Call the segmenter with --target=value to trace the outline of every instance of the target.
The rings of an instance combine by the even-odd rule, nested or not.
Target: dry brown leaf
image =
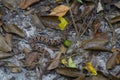
[[[24,37],[25,36],[23,30],[18,27],[17,25],[11,24],[9,25],[3,26],[4,30],[9,33],[13,33],[19,35],[20,37]]]
[[[59,16],[59,17],[63,16],[67,13],[70,8],[68,6],[62,5],[58,5],[60,6],[55,7],[49,15],[54,16]]]
[[[0,51],[2,51],[7,52],[12,50],[13,49],[9,46],[5,40],[5,39],[1,34],[0,36]]]
[[[6,41],[8,45],[12,48],[13,48],[12,39],[12,34],[6,33],[5,38]]]
[[[64,68],[57,68],[56,71],[57,73],[65,76],[72,77],[76,77],[83,76],[85,75],[81,73],[79,69],[74,68],[70,68],[66,67]]]
[[[120,1],[114,4],[114,5],[120,9]]]
[[[27,69],[32,69],[37,65],[35,64],[39,56],[38,57],[38,52],[30,52],[26,55],[25,64],[27,67]]]
[[[119,65],[120,63],[120,50],[114,49],[112,49],[113,54],[112,55],[108,60],[106,64],[106,68],[109,69],[111,69],[117,65]]]
[[[0,51],[0,59],[4,59],[12,56],[12,54]]]
[[[120,21],[120,15],[118,15],[114,17],[109,21],[111,24],[117,23],[116,22]]]
[[[41,0],[22,0],[19,6],[20,6],[21,9],[25,9],[29,7],[31,5],[40,1]]]
[[[47,70],[51,70],[56,68],[56,66],[57,68],[60,62],[61,54],[63,53],[59,52],[58,52],[53,60],[53,61],[49,66],[47,69]]]

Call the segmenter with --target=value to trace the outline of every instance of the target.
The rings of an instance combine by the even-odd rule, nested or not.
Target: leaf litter
[[[120,62],[119,57],[120,46],[117,42],[120,40],[119,35],[117,38],[118,32],[115,34],[114,30],[118,29],[119,19],[119,1],[113,0],[115,1],[108,1],[110,0],[104,1],[100,0],[96,1],[90,0],[75,0],[77,1],[72,0],[68,1],[69,0],[34,0],[30,1],[26,0],[17,1],[19,0],[6,1],[0,0],[0,28],[1,37],[0,40],[0,55],[1,63],[0,72],[6,77],[2,79],[5,80],[14,79],[17,80],[59,80],[63,79],[70,80],[97,80],[101,79],[106,80],[116,79],[115,80],[120,79],[120,70],[119,66]],[[41,40],[41,42],[33,42],[39,46],[33,46],[43,51],[33,50],[29,44],[29,38],[41,35],[44,37],[35,38],[38,40]],[[59,45],[53,46],[43,43],[44,40],[50,43],[54,43],[61,42]],[[8,76],[4,69],[9,69],[10,75]],[[86,69],[84,72],[84,63],[86,65]],[[2,64],[2,61],[9,63]],[[45,49],[48,53],[44,53]],[[40,45],[43,49],[39,48]],[[12,73],[17,73],[17,75],[15,74]],[[42,9],[47,8],[49,9]],[[62,36],[63,40],[61,38]],[[115,7],[110,7],[113,6]],[[1,80],[1,75],[0,78]]]

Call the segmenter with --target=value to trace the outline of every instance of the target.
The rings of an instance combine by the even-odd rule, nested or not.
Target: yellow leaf
[[[94,75],[97,75],[97,72],[93,66],[91,62],[87,62],[85,68],[86,69]]]
[[[57,18],[59,19],[61,23],[58,24],[58,25],[61,30],[65,30],[65,29],[68,24],[67,20],[65,18],[61,17]]]
[[[65,58],[64,57],[61,61],[63,65],[64,64],[66,67],[68,63],[67,62]]]
[[[69,57],[68,62],[68,66],[72,68],[76,68],[76,66],[71,57]]]
[[[69,7],[64,5],[60,5],[56,7],[55,7],[49,15],[62,17],[63,16],[68,12],[69,8]]]

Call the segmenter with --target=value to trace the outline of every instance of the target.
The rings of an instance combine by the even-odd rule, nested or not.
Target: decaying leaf
[[[20,37],[24,37],[25,36],[23,30],[18,27],[16,26],[18,25],[11,24],[9,25],[3,26],[4,30],[9,33],[13,33],[19,35]]]
[[[65,46],[61,45],[60,48],[60,52],[64,54],[66,53],[67,49]]]
[[[72,77],[78,77],[83,75],[85,75],[81,73],[79,69],[74,68],[70,68],[66,67],[64,68],[57,68],[55,69],[57,73],[65,76]]]
[[[41,0],[22,0],[19,6],[21,9],[25,9],[29,7],[31,5],[40,1]]]
[[[30,53],[26,54],[25,65],[27,68],[27,69],[31,69],[35,68],[36,64],[34,63],[36,63],[39,56],[39,53],[37,52],[28,52]]]
[[[0,51],[0,59],[3,59],[8,58],[12,56],[12,54]]]
[[[116,15],[118,16],[113,17],[109,22],[112,24],[113,24],[120,21],[120,15]]]
[[[57,18],[61,21],[60,22],[58,25],[61,30],[65,30],[65,29],[68,24],[67,20],[65,18],[61,17]]]
[[[97,19],[95,19],[92,24],[92,26],[94,33],[96,33],[100,27],[100,25],[101,25],[99,20]]]
[[[83,48],[86,50],[90,50],[95,51],[93,50],[98,51],[107,51],[109,52],[112,51],[106,48],[105,47],[108,41],[108,37],[107,37],[106,33],[96,33],[93,39],[88,40],[83,43]]]
[[[13,48],[12,39],[12,34],[6,33],[5,38],[6,41],[8,45],[12,48]]]
[[[16,4],[13,4],[17,1],[13,0],[9,0],[11,1],[5,0],[1,0],[4,6],[11,10],[12,12],[14,9],[14,5]]]
[[[47,69],[47,70],[51,70],[57,68],[60,62],[61,54],[63,53],[59,52],[58,52],[54,58],[52,63],[51,63]]]
[[[0,36],[0,51],[2,51],[7,52],[12,50],[13,49],[9,46],[5,40],[5,39],[1,34]]]
[[[55,7],[49,15],[53,16],[57,16],[62,17],[63,16],[68,12],[69,8],[68,6],[64,5],[60,5],[56,7]]]
[[[120,9],[120,1],[114,4],[114,5]]]
[[[84,68],[86,69],[94,75],[97,75],[97,72],[93,66],[91,62],[87,62],[85,67]]]
[[[24,46],[23,53],[27,54],[31,51],[26,47],[25,48]]]
[[[68,62],[68,66],[72,68],[76,68],[76,66],[71,57],[69,57]]]
[[[106,64],[106,68],[109,69],[111,69],[115,67],[115,66],[120,64],[120,51],[117,51],[115,48],[114,52],[112,48],[113,55],[112,53],[112,55],[108,60]],[[115,50],[116,50],[116,51],[115,52]]]
[[[8,67],[11,72],[14,73],[20,73],[22,71],[21,68],[10,62],[6,62],[6,67]]]
[[[58,17],[54,16],[42,16],[38,15],[40,20],[45,27],[56,29],[60,29],[58,25],[60,22],[58,19]]]

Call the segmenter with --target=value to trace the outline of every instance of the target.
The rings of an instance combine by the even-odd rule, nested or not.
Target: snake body
[[[40,35],[32,38],[31,38],[29,42],[32,49],[36,51],[38,51],[42,53],[50,53],[48,51],[41,46],[37,45],[36,43],[40,42],[47,45],[52,46],[57,46],[61,44],[64,40],[64,38],[51,39],[47,37]]]

